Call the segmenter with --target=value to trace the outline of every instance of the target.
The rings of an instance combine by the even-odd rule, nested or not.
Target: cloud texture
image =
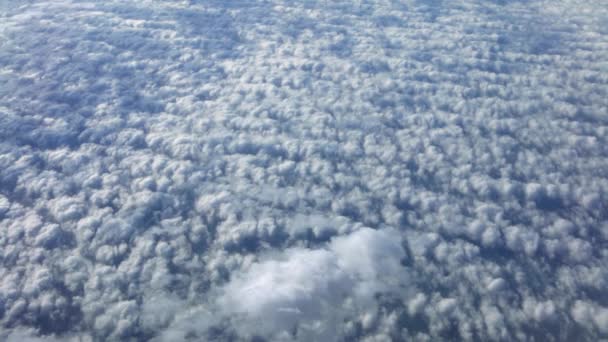
[[[167,341],[334,341],[465,340],[595,341],[608,338],[608,6],[603,1],[543,0],[413,0],[63,1],[0,1],[0,339],[11,341],[100,341],[121,339]]]

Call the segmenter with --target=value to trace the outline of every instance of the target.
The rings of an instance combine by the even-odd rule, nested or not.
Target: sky
[[[139,341],[595,341],[608,339],[608,4],[601,0],[209,0],[169,1],[0,0],[0,340],[13,342],[94,341],[128,340]]]

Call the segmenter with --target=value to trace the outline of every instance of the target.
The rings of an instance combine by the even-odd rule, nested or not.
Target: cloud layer
[[[608,115],[608,21],[608,6],[600,1],[388,0],[334,1],[253,0],[249,1],[0,1],[0,340],[41,340],[266,340],[270,341],[391,340],[596,340],[608,338]]]

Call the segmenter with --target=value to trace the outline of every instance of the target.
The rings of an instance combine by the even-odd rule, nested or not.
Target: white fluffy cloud
[[[347,235],[334,238],[325,249],[312,249],[292,248],[284,250],[279,256],[273,255],[251,265],[247,271],[236,276],[225,287],[219,301],[224,311],[235,314],[244,314],[245,322],[238,325],[252,325],[249,329],[271,335],[288,334],[291,330],[300,326],[304,331],[297,333],[299,339],[311,339],[332,338],[336,333],[336,326],[342,317],[352,313],[347,310],[353,307],[361,309],[369,308],[374,295],[389,291],[398,291],[407,284],[407,274],[400,263],[405,254],[400,243],[400,238],[396,231],[375,230],[364,228]]]
[[[607,338],[608,238],[608,109],[606,56],[608,6],[600,1],[486,0],[426,1],[411,0],[91,1],[0,1],[0,340],[324,340],[597,340]]]

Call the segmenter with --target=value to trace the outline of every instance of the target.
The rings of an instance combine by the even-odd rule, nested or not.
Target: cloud
[[[209,317],[202,307],[184,313],[166,329],[160,340],[179,339],[189,336],[206,336],[210,339],[209,326],[223,326],[227,322],[234,326],[234,333],[244,339],[262,336],[273,339],[287,339],[308,340],[332,339],[343,333],[341,323],[348,322],[367,325],[367,329],[383,324],[378,312],[379,308],[374,297],[384,294],[389,295],[399,289],[400,297],[407,298],[411,292],[407,270],[401,263],[405,255],[398,232],[391,229],[377,230],[362,228],[347,235],[334,238],[322,247],[315,249],[292,247],[279,252],[272,251],[255,261],[245,263],[241,271],[235,273],[230,281],[217,290],[216,298],[205,307],[220,316]],[[361,268],[355,267],[358,262],[368,266]],[[354,255],[353,248],[362,252]]]
[[[607,76],[603,58],[608,8],[598,0],[574,5],[569,1],[336,1],[76,1],[0,2],[0,340],[356,340],[597,340],[606,338],[607,235]]]

